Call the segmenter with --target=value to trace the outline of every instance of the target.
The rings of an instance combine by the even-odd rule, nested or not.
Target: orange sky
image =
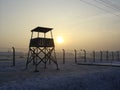
[[[112,12],[110,13],[109,13],[84,3],[79,0],[28,0],[30,1],[24,0],[0,0],[0,43],[0,48],[6,47],[10,47],[14,46],[20,48],[28,48],[29,44],[30,36],[31,33],[30,30],[38,26],[48,27],[55,28],[53,29],[53,33],[55,40],[56,48],[59,49],[65,48],[68,49],[80,49],[82,48],[92,50],[96,49],[97,50],[102,50],[100,49],[109,50],[120,50],[120,42],[119,38],[120,34],[120,17],[113,14],[115,14],[119,15],[120,11],[114,10],[111,9],[113,8],[109,8],[105,7],[98,3],[91,0],[89,2],[101,7],[106,10]],[[58,44],[55,39],[59,36],[63,37],[64,41],[64,43],[62,44]],[[114,4],[119,8],[120,1],[118,0],[111,2]],[[84,0],[87,1],[88,3],[88,0]]]

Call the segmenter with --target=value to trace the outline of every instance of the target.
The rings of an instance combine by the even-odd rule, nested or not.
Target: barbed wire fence
[[[120,53],[119,49],[118,51],[107,51],[109,50],[103,51],[105,50],[101,51],[102,50],[98,51],[94,51],[96,50],[90,51],[86,51],[85,49],[75,50],[77,49],[72,50],[63,49],[59,50],[56,50],[56,55],[58,63],[66,64],[67,62],[72,61],[72,63],[80,64],[82,63],[86,64],[90,63],[88,64],[101,63],[109,63],[120,62]],[[19,60],[25,60],[27,59],[27,55],[28,49],[26,48],[16,48],[12,47],[10,48],[0,48],[0,61],[13,62],[11,63],[14,67],[15,65],[15,63]]]
[[[78,53],[74,56],[77,58],[74,58],[78,60],[76,60],[77,62],[77,64],[82,65],[99,65],[104,66],[102,65],[111,66],[120,66],[120,51],[107,51],[109,50],[105,51],[91,51],[81,50],[77,52],[74,53]]]
[[[17,61],[22,60],[26,60],[27,56],[27,49],[25,48],[18,48],[12,47],[10,48],[0,48],[0,62],[4,62],[12,64],[11,65],[11,66],[15,66]],[[10,63],[10,62],[11,62],[12,63]]]

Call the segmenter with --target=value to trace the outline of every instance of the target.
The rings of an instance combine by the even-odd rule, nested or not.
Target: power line
[[[105,2],[102,0],[97,1],[99,0],[93,0],[96,2],[104,6],[105,7],[106,7],[113,10],[113,11],[120,12],[120,10],[115,9],[114,7],[110,5],[106,2]],[[120,17],[119,13],[118,15],[117,13],[116,15]],[[111,13],[112,13],[112,12],[111,11]]]
[[[109,8],[111,8],[115,10],[120,12],[120,9],[118,8],[109,1],[99,0],[100,1],[96,0],[94,0],[102,3],[105,4],[103,5]]]
[[[120,8],[116,6],[116,4],[113,4],[113,2],[109,1],[109,0],[105,1],[104,2],[108,3],[110,5],[113,6],[115,9],[120,10]],[[103,0],[102,0],[103,1]]]
[[[82,0],[79,0],[82,2],[89,5],[97,8],[101,10],[114,15],[115,16],[120,17],[120,16],[114,13],[102,8],[92,3]]]
[[[99,7],[96,5],[86,1],[82,0],[79,0],[82,2],[91,6],[95,7],[99,9],[104,10],[103,8]]]

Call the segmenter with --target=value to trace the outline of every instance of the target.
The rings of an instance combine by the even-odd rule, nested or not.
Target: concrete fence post
[[[95,51],[93,51],[93,62],[95,62]]]
[[[77,53],[76,49],[74,50],[75,54],[75,63],[77,63]]]
[[[63,64],[65,64],[65,50],[63,49],[62,48],[63,52]]]
[[[15,49],[16,48],[12,47],[13,51],[13,66],[15,66]]]
[[[84,62],[86,62],[86,50],[85,49],[83,50],[84,54]]]
[[[110,52],[106,51],[106,59],[108,62],[109,58],[109,54],[108,56],[109,53]]]
[[[100,51],[100,59],[101,63],[103,60],[103,53],[104,52]]]
[[[115,52],[117,53],[117,60],[119,61],[120,60],[119,55],[119,51]]]
[[[112,50],[111,54],[112,52],[112,61],[114,61],[114,52]]]

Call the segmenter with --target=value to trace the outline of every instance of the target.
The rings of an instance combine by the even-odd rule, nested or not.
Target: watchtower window
[[[53,39],[45,38],[33,38],[35,39],[31,39],[30,42],[30,47],[54,47],[54,43]]]
[[[33,34],[32,38],[34,38],[39,37],[44,38],[44,33],[42,33],[36,32],[38,33],[33,32]]]

